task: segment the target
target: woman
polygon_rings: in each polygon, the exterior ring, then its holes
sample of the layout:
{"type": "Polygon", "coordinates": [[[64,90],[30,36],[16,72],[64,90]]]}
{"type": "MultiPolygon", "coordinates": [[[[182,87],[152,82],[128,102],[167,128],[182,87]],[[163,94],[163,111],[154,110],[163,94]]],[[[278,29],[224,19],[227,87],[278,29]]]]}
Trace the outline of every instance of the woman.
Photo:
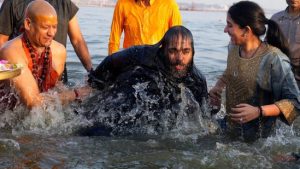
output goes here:
{"type": "Polygon", "coordinates": [[[212,104],[220,106],[221,94],[222,90],[226,87],[226,109],[227,115],[225,119],[227,123],[225,132],[235,138],[241,137],[246,141],[253,141],[260,137],[267,137],[271,132],[274,127],[276,119],[279,117],[287,124],[291,124],[299,112],[300,105],[299,90],[295,81],[288,58],[289,52],[286,42],[277,24],[273,21],[266,18],[261,7],[254,2],[246,1],[240,1],[229,8],[227,15],[227,24],[224,30],[231,38],[228,55],[227,68],[224,73],[213,88],[209,92],[212,104]],[[264,35],[267,37],[265,43],[259,38],[264,35]],[[266,28],[267,24],[268,30],[266,28]]]}

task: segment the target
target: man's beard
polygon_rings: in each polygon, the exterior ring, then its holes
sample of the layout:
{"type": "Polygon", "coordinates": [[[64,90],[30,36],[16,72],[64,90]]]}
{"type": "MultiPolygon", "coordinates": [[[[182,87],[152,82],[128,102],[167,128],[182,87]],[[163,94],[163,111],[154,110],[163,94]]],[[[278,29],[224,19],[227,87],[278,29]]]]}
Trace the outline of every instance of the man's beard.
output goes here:
{"type": "Polygon", "coordinates": [[[187,64],[184,64],[181,62],[180,61],[172,62],[168,59],[167,59],[168,61],[166,62],[170,63],[167,65],[169,65],[168,67],[170,72],[169,72],[173,77],[178,78],[182,78],[186,77],[191,68],[192,62],[192,61],[187,64]],[[177,66],[181,66],[185,67],[181,70],[177,70],[176,67],[177,66]]]}

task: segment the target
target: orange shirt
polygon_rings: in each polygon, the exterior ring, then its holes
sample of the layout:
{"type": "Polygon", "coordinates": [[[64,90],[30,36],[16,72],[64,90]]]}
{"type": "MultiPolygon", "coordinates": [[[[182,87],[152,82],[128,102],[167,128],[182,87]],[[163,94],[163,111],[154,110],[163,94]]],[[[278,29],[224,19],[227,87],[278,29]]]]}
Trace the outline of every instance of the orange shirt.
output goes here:
{"type": "Polygon", "coordinates": [[[181,25],[182,21],[180,13],[179,8],[175,0],[150,0],[150,6],[146,6],[141,3],[135,2],[135,0],[118,0],[116,5],[112,22],[109,43],[109,55],[119,50],[120,42],[120,38],[124,29],[124,38],[123,47],[127,48],[134,45],[150,44],[154,44],[158,42],[169,28],[176,25],[181,25]]]}

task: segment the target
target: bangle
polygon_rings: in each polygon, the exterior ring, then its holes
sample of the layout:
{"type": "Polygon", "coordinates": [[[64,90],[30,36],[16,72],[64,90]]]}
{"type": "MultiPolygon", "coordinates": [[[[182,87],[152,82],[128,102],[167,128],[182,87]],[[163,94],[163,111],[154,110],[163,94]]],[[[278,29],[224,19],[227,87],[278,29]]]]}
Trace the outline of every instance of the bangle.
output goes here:
{"type": "Polygon", "coordinates": [[[262,106],[258,106],[259,112],[259,117],[262,118],[263,116],[263,111],[262,106]]]}
{"type": "Polygon", "coordinates": [[[300,157],[299,153],[292,152],[294,153],[290,154],[295,158],[296,161],[300,159],[300,157]]]}
{"type": "Polygon", "coordinates": [[[79,100],[79,94],[77,89],[74,89],[75,96],[75,100],[79,100]]]}

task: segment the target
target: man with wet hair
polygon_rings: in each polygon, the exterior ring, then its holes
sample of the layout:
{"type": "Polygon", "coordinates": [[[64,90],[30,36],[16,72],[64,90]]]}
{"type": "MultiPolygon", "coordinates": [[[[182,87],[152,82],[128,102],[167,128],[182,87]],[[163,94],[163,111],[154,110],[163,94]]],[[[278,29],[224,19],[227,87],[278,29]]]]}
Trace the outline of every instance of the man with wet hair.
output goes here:
{"type": "MultiPolygon", "coordinates": [[[[4,44],[0,51],[0,59],[6,60],[12,64],[22,64],[23,66],[21,74],[17,77],[10,80],[10,82],[15,89],[21,100],[28,108],[32,108],[36,106],[40,105],[44,102],[46,95],[41,95],[42,92],[46,92],[55,86],[64,69],[64,65],[66,61],[66,50],[64,46],[53,39],[57,30],[57,15],[55,9],[47,2],[43,0],[37,0],[30,2],[26,10],[24,22],[24,26],[25,30],[23,34],[11,40],[4,44]]],[[[75,91],[72,90],[68,91],[63,91],[58,95],[63,104],[71,100],[75,100],[78,96],[83,94],[85,92],[79,90],[75,91]]]]}
{"type": "Polygon", "coordinates": [[[98,123],[81,132],[86,135],[101,135],[106,132],[106,134],[112,132],[117,135],[121,134],[135,133],[134,127],[138,130],[144,126],[151,125],[154,131],[160,133],[160,132],[174,128],[181,113],[191,114],[195,115],[193,119],[199,116],[199,112],[205,112],[205,104],[207,97],[207,86],[205,78],[196,67],[193,62],[194,50],[193,37],[190,31],[183,26],[174,26],[167,31],[161,41],[154,45],[134,46],[106,57],[95,70],[90,73],[89,77],[89,81],[93,87],[98,88],[102,93],[88,100],[87,106],[90,110],[84,116],[94,120],[99,116],[98,123]],[[102,119],[102,115],[107,116],[102,119]]]}
{"type": "MultiPolygon", "coordinates": [[[[194,45],[193,38],[191,33],[188,29],[183,26],[174,26],[168,30],[162,39],[157,44],[151,45],[134,46],[128,49],[116,53],[109,56],[105,58],[99,66],[94,71],[90,73],[90,81],[94,82],[98,85],[104,85],[110,78],[114,78],[116,77],[125,70],[131,67],[138,66],[146,66],[155,69],[164,73],[170,78],[179,80],[183,80],[190,77],[196,77],[206,85],[205,80],[203,76],[197,69],[193,63],[194,49],[194,45]],[[99,82],[102,81],[103,83],[99,82]]],[[[204,88],[203,91],[207,91],[204,88]]]]}

